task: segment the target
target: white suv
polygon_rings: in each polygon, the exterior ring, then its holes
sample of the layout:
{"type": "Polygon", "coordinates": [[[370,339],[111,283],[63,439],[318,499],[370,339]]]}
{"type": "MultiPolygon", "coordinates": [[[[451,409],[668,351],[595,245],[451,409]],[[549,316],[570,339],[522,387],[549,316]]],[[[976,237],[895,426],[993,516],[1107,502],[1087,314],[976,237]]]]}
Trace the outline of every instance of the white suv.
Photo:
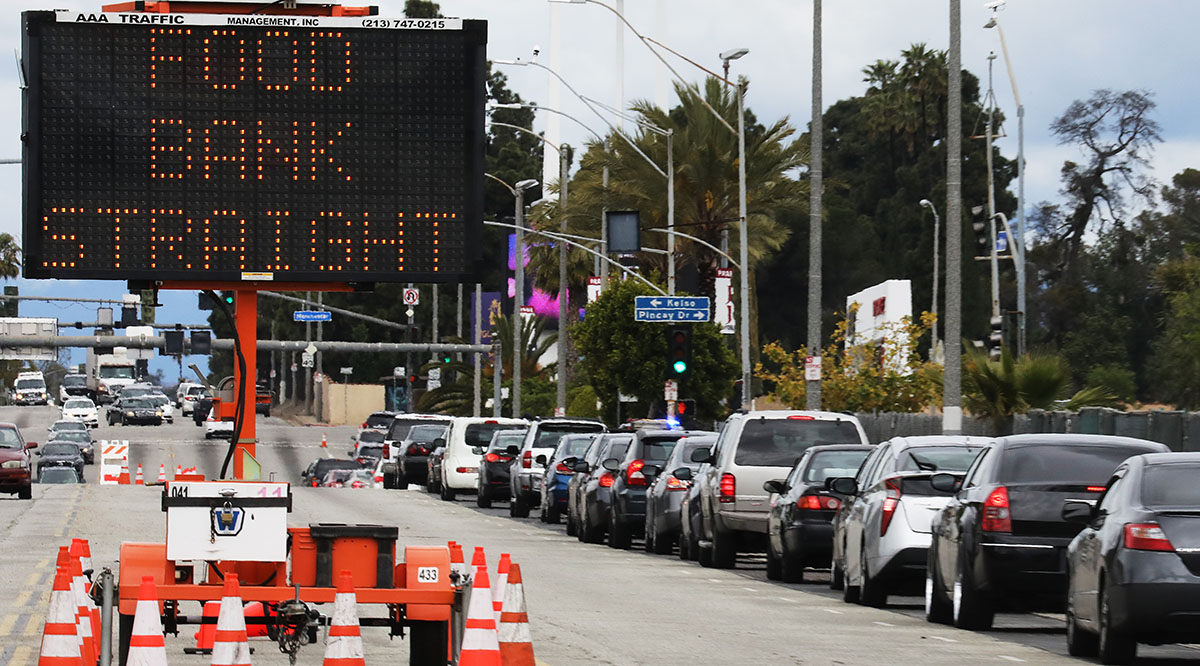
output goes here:
{"type": "Polygon", "coordinates": [[[834,479],[830,483],[831,490],[845,498],[833,521],[833,571],[830,586],[842,590],[845,601],[883,607],[889,595],[907,591],[918,595],[924,580],[933,519],[954,494],[936,490],[930,485],[930,477],[938,472],[963,473],[991,439],[962,436],[895,437],[879,445],[863,463],[855,477],[834,479]]]}
{"type": "Polygon", "coordinates": [[[766,550],[770,507],[769,495],[762,485],[767,481],[786,477],[803,454],[812,446],[838,444],[869,444],[864,431],[855,416],[835,412],[770,410],[738,412],[729,417],[712,449],[698,449],[691,454],[691,462],[704,463],[695,480],[699,509],[698,560],[705,567],[733,568],[738,552],[760,552],[766,550]]]}
{"type": "Polygon", "coordinates": [[[470,417],[454,417],[451,422],[445,438],[446,442],[441,467],[440,497],[447,501],[454,501],[457,492],[477,492],[479,467],[483,456],[495,432],[527,426],[527,421],[522,419],[470,417]]]}
{"type": "Polygon", "coordinates": [[[570,434],[604,433],[608,430],[602,422],[580,419],[566,419],[554,418],[534,421],[526,432],[521,448],[510,464],[510,516],[521,518],[528,517],[531,508],[540,504],[542,483],[545,475],[545,466],[538,458],[549,461],[563,436],[570,434]]]}

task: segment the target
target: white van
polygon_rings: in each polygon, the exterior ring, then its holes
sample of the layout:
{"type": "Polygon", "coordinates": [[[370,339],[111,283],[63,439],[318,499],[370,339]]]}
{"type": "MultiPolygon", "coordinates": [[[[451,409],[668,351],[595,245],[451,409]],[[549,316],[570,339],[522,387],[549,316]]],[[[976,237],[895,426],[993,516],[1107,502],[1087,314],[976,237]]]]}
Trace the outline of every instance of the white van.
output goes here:
{"type": "Polygon", "coordinates": [[[441,499],[452,502],[458,492],[476,493],[481,459],[495,432],[527,426],[528,422],[522,419],[506,418],[454,417],[451,422],[446,438],[446,446],[441,466],[441,499]]]}

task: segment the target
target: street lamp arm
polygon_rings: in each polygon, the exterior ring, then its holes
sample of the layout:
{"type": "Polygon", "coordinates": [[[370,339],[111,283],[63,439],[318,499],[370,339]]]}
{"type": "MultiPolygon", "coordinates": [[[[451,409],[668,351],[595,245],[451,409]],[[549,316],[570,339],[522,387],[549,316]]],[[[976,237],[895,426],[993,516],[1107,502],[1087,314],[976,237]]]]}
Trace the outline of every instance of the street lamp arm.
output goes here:
{"type": "Polygon", "coordinates": [[[995,212],[992,217],[999,218],[1008,237],[1012,247],[1018,250],[1010,254],[1012,255],[1014,262],[1023,261],[1024,255],[1024,250],[1023,243],[1018,241],[1017,237],[1013,233],[1006,215],[1001,212],[995,212]]]}
{"type": "Polygon", "coordinates": [[[650,231],[669,234],[673,236],[677,236],[686,238],[705,246],[715,252],[729,261],[731,265],[741,270],[741,265],[730,256],[715,246],[697,237],[687,234],[667,229],[653,228],[647,228],[646,231],[650,231]]]}
{"type": "Polygon", "coordinates": [[[1013,69],[1007,48],[1003,29],[1001,24],[993,17],[993,21],[998,31],[1001,47],[1014,96],[1015,103],[1018,107],[1022,106],[1019,92],[1013,69]]]}
{"type": "Polygon", "coordinates": [[[538,139],[557,152],[561,152],[562,148],[547,139],[543,136],[529,129],[515,125],[507,123],[491,120],[490,123],[495,126],[505,127],[511,129],[516,130],[538,139]]]}
{"type": "Polygon", "coordinates": [[[561,116],[570,119],[592,135],[599,142],[604,141],[598,134],[587,125],[575,117],[567,113],[557,109],[539,105],[535,103],[497,103],[490,105],[491,109],[508,109],[525,108],[550,112],[561,116]]]}
{"type": "Polygon", "coordinates": [[[663,290],[634,271],[604,255],[589,248],[582,244],[570,240],[558,234],[510,224],[492,221],[484,221],[485,225],[502,227],[522,230],[526,232],[544,236],[554,239],[583,250],[619,268],[628,275],[641,281],[663,296],[668,295],[663,290]]]}
{"type": "Polygon", "coordinates": [[[485,177],[491,178],[493,180],[505,186],[515,198],[517,194],[517,190],[503,180],[490,173],[484,173],[485,177]]]}
{"type": "Polygon", "coordinates": [[[703,71],[710,76],[732,87],[736,87],[737,84],[723,76],[712,71],[668,46],[650,37],[645,37],[646,40],[666,50],[677,57],[687,62],[697,68],[703,71]]]}
{"type": "Polygon", "coordinates": [[[587,101],[597,105],[615,115],[619,117],[634,123],[654,133],[664,136],[671,134],[673,130],[664,129],[646,121],[642,118],[627,114],[607,104],[591,98],[585,97],[587,101]]]}

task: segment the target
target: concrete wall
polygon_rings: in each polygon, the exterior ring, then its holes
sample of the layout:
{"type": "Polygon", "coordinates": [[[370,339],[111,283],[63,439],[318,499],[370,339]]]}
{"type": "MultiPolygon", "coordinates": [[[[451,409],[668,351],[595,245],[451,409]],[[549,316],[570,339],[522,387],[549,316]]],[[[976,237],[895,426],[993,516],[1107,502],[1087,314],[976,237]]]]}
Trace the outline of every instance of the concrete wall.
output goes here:
{"type": "Polygon", "coordinates": [[[321,418],[324,423],[340,425],[360,425],[370,413],[385,409],[385,390],[381,385],[369,384],[346,384],[326,382],[322,385],[323,395],[323,408],[321,418]]]}

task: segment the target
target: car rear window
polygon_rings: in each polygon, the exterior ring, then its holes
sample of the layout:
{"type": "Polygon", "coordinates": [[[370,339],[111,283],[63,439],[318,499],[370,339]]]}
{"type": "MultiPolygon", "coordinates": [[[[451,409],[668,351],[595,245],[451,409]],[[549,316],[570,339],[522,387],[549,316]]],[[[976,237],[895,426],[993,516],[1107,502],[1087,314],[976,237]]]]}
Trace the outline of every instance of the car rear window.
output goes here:
{"type": "Polygon", "coordinates": [[[360,469],[361,465],[355,461],[342,459],[329,459],[318,462],[314,474],[320,477],[332,470],[339,469],[360,469]]]}
{"type": "Polygon", "coordinates": [[[510,446],[516,446],[520,447],[524,438],[524,432],[517,434],[495,436],[491,444],[491,450],[496,451],[504,451],[510,446]]]}
{"type": "Polygon", "coordinates": [[[679,437],[672,437],[668,438],[647,438],[642,441],[642,459],[650,461],[666,461],[669,457],[675,446],[679,441],[679,437]]]}
{"type": "Polygon", "coordinates": [[[763,466],[792,467],[808,448],[818,445],[849,444],[863,444],[858,431],[853,422],[809,419],[771,418],[751,418],[746,421],[737,444],[735,463],[744,466],[763,466]]]}
{"type": "Polygon", "coordinates": [[[1142,484],[1142,501],[1147,507],[1164,508],[1179,508],[1200,509],[1200,486],[1195,480],[1200,477],[1200,465],[1173,463],[1146,466],[1142,484]]]}
{"type": "Polygon", "coordinates": [[[358,439],[360,443],[372,442],[373,443],[382,443],[385,435],[381,431],[365,430],[359,434],[358,439]]]}
{"type": "Polygon", "coordinates": [[[418,425],[434,425],[439,424],[444,425],[448,424],[448,420],[444,421],[440,420],[428,419],[394,418],[388,432],[387,438],[394,441],[400,441],[406,439],[412,427],[418,425]]]}
{"type": "Polygon", "coordinates": [[[826,479],[833,477],[853,477],[870,451],[826,451],[815,454],[810,460],[804,474],[804,480],[808,482],[822,482],[826,479]]]}
{"type": "Polygon", "coordinates": [[[631,444],[631,440],[624,440],[611,443],[607,452],[601,458],[601,460],[606,460],[610,458],[614,458],[619,459],[623,458],[628,449],[631,444]]]}
{"type": "Polygon", "coordinates": [[[465,429],[464,436],[467,445],[473,448],[486,448],[490,443],[494,434],[499,431],[511,429],[512,424],[490,423],[469,424],[465,429]]]}
{"type": "Polygon", "coordinates": [[[444,438],[446,433],[446,426],[440,425],[418,425],[411,428],[405,440],[413,442],[428,443],[440,438],[444,438]]]}
{"type": "Polygon", "coordinates": [[[361,446],[357,454],[361,457],[366,457],[379,458],[382,454],[382,446],[361,446]]]}
{"type": "Polygon", "coordinates": [[[1084,485],[1104,485],[1117,467],[1127,458],[1148,452],[1141,448],[1116,446],[1077,446],[1065,443],[1026,446],[1011,448],[1004,451],[999,480],[1003,482],[1084,485]]]}
{"type": "Polygon", "coordinates": [[[556,457],[562,459],[570,457],[580,457],[585,453],[593,438],[585,437],[572,437],[570,438],[565,438],[556,452],[556,457]]]}
{"type": "Polygon", "coordinates": [[[532,448],[556,448],[563,435],[574,433],[596,433],[604,431],[604,426],[599,423],[560,423],[556,424],[539,424],[537,436],[532,448]]]}
{"type": "Polygon", "coordinates": [[[366,427],[371,428],[383,428],[388,426],[393,421],[394,417],[388,414],[370,414],[366,420],[366,427]]]}
{"type": "Polygon", "coordinates": [[[79,448],[72,444],[52,444],[47,445],[43,450],[42,456],[70,456],[79,455],[79,448]]]}
{"type": "Polygon", "coordinates": [[[983,448],[978,446],[940,446],[938,447],[910,447],[901,452],[896,464],[896,471],[955,472],[965,472],[983,448]]]}

